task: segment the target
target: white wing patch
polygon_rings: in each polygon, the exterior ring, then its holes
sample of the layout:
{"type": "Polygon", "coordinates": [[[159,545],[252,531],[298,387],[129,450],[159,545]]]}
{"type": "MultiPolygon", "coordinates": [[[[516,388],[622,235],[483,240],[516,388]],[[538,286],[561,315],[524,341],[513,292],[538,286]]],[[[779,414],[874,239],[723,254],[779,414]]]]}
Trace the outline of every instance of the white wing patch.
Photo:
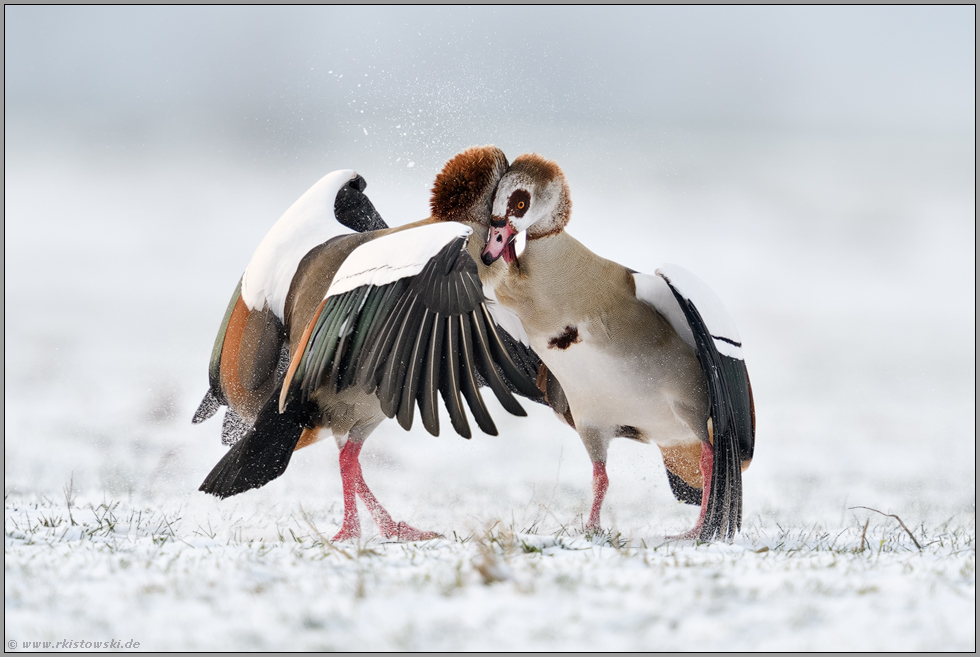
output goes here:
{"type": "Polygon", "coordinates": [[[652,306],[667,318],[671,325],[686,342],[696,349],[692,332],[684,314],[666,281],[670,283],[682,296],[693,303],[705,324],[719,353],[739,360],[743,359],[740,337],[736,325],[721,301],[711,289],[691,272],[677,265],[666,264],[656,270],[657,276],[634,274],[638,298],[652,306]]]}
{"type": "Polygon", "coordinates": [[[337,221],[334,209],[337,194],[344,185],[357,175],[353,170],[339,170],[324,176],[297,200],[281,217],[263,239],[256,250],[244,273],[241,292],[242,300],[250,310],[261,309],[267,305],[280,320],[284,320],[284,308],[290,285],[301,260],[311,249],[336,236],[352,232],[337,221]]]}
{"type": "Polygon", "coordinates": [[[693,350],[697,349],[693,334],[685,316],[681,308],[665,280],[658,276],[638,273],[633,273],[637,298],[651,306],[663,315],[678,334],[693,350]]]}
{"type": "Polygon", "coordinates": [[[432,257],[453,240],[462,237],[467,237],[472,233],[472,229],[458,222],[441,222],[392,233],[365,243],[353,251],[339,268],[324,298],[337,295],[365,285],[380,286],[418,274],[432,257]]]}
{"type": "Polygon", "coordinates": [[[485,284],[483,284],[483,291],[486,298],[485,304],[495,324],[507,332],[515,339],[525,346],[530,347],[530,340],[517,313],[503,305],[499,303],[493,288],[485,284]]]}

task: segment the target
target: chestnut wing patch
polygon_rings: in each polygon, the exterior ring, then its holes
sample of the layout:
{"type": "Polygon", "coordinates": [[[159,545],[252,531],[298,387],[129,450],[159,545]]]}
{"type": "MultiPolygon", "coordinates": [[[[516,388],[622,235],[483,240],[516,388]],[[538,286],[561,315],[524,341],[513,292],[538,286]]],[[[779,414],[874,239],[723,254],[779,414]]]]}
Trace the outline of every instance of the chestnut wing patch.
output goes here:
{"type": "Polygon", "coordinates": [[[198,423],[213,416],[221,405],[226,405],[227,401],[221,387],[220,364],[224,346],[225,335],[233,313],[241,297],[242,280],[240,279],[232,295],[223,318],[213,347],[209,365],[209,390],[197,411],[192,421],[198,423]]]}
{"type": "Polygon", "coordinates": [[[286,336],[283,324],[269,308],[250,312],[246,322],[239,348],[238,376],[243,386],[250,391],[256,391],[266,382],[276,369],[286,336]]]}

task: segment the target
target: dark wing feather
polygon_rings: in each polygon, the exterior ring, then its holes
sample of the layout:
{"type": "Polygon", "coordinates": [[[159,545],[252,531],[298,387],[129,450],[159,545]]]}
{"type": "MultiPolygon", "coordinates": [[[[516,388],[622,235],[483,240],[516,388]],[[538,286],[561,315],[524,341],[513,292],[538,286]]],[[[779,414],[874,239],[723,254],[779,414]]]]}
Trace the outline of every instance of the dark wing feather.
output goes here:
{"type": "Polygon", "coordinates": [[[510,352],[506,349],[496,326],[488,309],[483,304],[482,309],[486,322],[491,350],[495,362],[499,364],[507,378],[513,383],[519,393],[530,398],[540,397],[541,393],[536,384],[536,375],[525,374],[515,362],[510,352]]]}
{"type": "MultiPolygon", "coordinates": [[[[249,313],[238,346],[238,378],[245,390],[254,395],[264,395],[281,381],[289,364],[289,356],[283,324],[268,308],[249,313]]],[[[209,388],[192,419],[192,423],[199,423],[211,417],[224,405],[228,403],[221,385],[221,362],[230,321],[241,296],[241,281],[239,281],[222,321],[212,352],[209,368],[209,388]]],[[[222,434],[223,444],[234,444],[252,424],[237,413],[226,414],[222,434]]],[[[255,404],[259,407],[266,401],[264,397],[255,404]]]]}
{"type": "Polygon", "coordinates": [[[522,416],[526,415],[523,409],[509,392],[510,384],[500,373],[500,369],[494,362],[489,348],[490,338],[489,329],[487,325],[489,318],[488,314],[473,312],[472,317],[473,334],[478,346],[476,352],[478,356],[480,375],[489,386],[505,409],[513,414],[522,416]]]}
{"type": "Polygon", "coordinates": [[[405,381],[405,375],[409,365],[409,361],[425,312],[412,312],[419,302],[417,297],[408,297],[409,301],[404,312],[404,319],[394,333],[393,341],[387,358],[380,368],[381,379],[377,391],[383,412],[389,417],[393,417],[396,413],[401,400],[401,389],[405,381]]]}
{"type": "Polygon", "coordinates": [[[453,316],[445,319],[447,323],[444,352],[442,364],[442,373],[440,381],[440,391],[450,416],[451,423],[456,431],[465,438],[471,438],[471,433],[462,408],[460,397],[459,364],[459,332],[453,316]]]}
{"type": "Polygon", "coordinates": [[[524,412],[508,390],[509,386],[529,395],[539,395],[532,377],[514,363],[495,328],[487,324],[488,314],[475,263],[466,251],[466,237],[456,237],[444,245],[416,274],[377,286],[368,284],[328,297],[312,322],[308,340],[300,346],[293,376],[287,379],[280,409],[296,401],[302,404],[314,399],[321,386],[333,385],[337,391],[356,384],[365,392],[377,395],[384,413],[408,429],[412,424],[415,405],[419,406],[424,427],[435,436],[439,431],[436,393],[441,392],[455,430],[466,438],[471,434],[461,402],[465,399],[479,425],[486,433],[497,434],[479,391],[480,378],[492,381],[491,386],[509,412],[524,416],[524,412]]]}
{"type": "Polygon", "coordinates": [[[360,373],[358,377],[359,382],[365,393],[371,393],[376,390],[382,370],[383,365],[392,349],[394,339],[403,321],[412,301],[411,295],[399,295],[392,297],[393,308],[389,316],[379,312],[377,321],[381,328],[376,334],[372,332],[365,348],[365,361],[363,365],[359,364],[360,373]]]}
{"type": "Polygon", "coordinates": [[[477,366],[475,360],[474,347],[468,315],[463,314],[457,317],[460,328],[460,371],[462,382],[462,391],[478,425],[485,434],[492,435],[498,435],[497,430],[479,392],[479,385],[477,381],[477,366]]]}
{"type": "MultiPolygon", "coordinates": [[[[515,338],[498,324],[495,328],[502,345],[526,380],[537,380],[542,366],[542,361],[535,351],[515,338]]],[[[536,385],[537,396],[526,395],[526,391],[518,389],[508,378],[504,377],[504,381],[511,392],[521,395],[533,401],[546,405],[550,405],[545,396],[536,385]]],[[[480,384],[485,386],[490,385],[490,381],[481,376],[479,380],[480,384]]]]}
{"type": "Polygon", "coordinates": [[[429,340],[435,315],[430,312],[425,312],[422,324],[415,337],[412,352],[408,361],[408,370],[405,377],[405,390],[402,395],[398,410],[398,423],[406,430],[410,430],[413,422],[414,412],[414,405],[420,389],[419,386],[425,366],[425,359],[429,340]]]}
{"type": "Polygon", "coordinates": [[[432,435],[439,435],[439,421],[437,397],[439,386],[439,379],[441,371],[442,351],[445,329],[444,318],[437,313],[434,317],[433,328],[429,343],[429,347],[426,358],[423,364],[423,369],[418,396],[419,407],[425,429],[432,435]]]}

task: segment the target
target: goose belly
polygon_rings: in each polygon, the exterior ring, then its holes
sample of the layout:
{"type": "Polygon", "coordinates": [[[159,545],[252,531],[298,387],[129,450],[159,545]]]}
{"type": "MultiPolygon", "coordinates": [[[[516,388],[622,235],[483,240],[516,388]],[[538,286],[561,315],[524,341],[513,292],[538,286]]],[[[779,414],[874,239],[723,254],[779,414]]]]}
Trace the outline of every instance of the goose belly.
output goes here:
{"type": "MultiPolygon", "coordinates": [[[[362,392],[359,387],[350,387],[336,393],[333,385],[324,385],[315,393],[320,415],[318,424],[324,429],[329,430],[335,438],[345,436],[355,428],[379,423],[386,418],[375,395],[362,392]]],[[[338,447],[343,446],[338,441],[338,447]]]]}
{"type": "Polygon", "coordinates": [[[677,358],[672,354],[660,352],[617,353],[601,348],[587,339],[563,349],[550,348],[547,341],[536,341],[532,336],[532,345],[562,385],[577,429],[581,432],[586,427],[596,428],[609,437],[622,436],[667,447],[690,444],[706,433],[707,401],[703,392],[703,379],[696,358],[677,358]]]}

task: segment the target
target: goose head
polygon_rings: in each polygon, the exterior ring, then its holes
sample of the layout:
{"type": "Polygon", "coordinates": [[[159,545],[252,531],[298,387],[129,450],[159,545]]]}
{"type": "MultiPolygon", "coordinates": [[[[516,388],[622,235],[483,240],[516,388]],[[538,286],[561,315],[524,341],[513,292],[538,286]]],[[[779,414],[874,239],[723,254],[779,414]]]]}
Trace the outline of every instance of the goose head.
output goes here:
{"type": "Polygon", "coordinates": [[[502,150],[492,145],[472,147],[458,154],[449,160],[435,179],[431,195],[430,205],[433,219],[456,221],[466,224],[474,224],[474,234],[483,237],[490,225],[491,207],[494,193],[501,178],[508,169],[508,161],[502,150]]]}
{"type": "Polygon", "coordinates": [[[560,233],[570,219],[571,204],[568,184],[562,171],[557,164],[536,154],[524,154],[515,160],[499,182],[493,202],[487,243],[482,253],[482,261],[488,266],[502,256],[507,263],[516,260],[514,241],[519,233],[527,231],[527,240],[537,239],[560,233]]]}

